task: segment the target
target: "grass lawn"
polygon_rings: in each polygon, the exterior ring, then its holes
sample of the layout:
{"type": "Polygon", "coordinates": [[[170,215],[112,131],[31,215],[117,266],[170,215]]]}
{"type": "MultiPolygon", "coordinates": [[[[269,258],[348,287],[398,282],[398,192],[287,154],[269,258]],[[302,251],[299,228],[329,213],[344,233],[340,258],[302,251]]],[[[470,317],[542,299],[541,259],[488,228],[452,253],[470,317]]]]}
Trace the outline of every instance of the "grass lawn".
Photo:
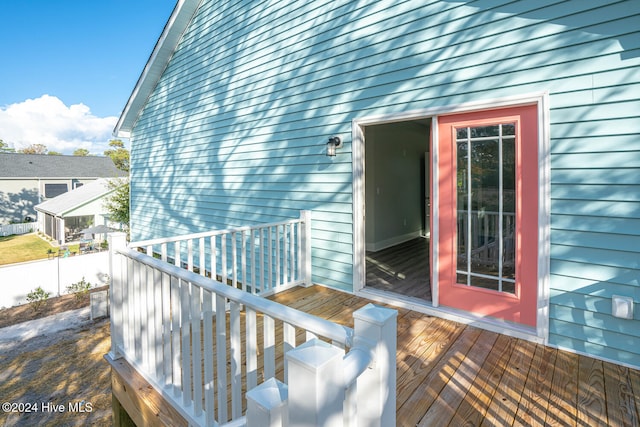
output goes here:
{"type": "MultiPolygon", "coordinates": [[[[51,249],[57,252],[58,248],[53,246],[33,233],[22,235],[15,235],[4,237],[0,237],[0,265],[2,265],[48,258],[47,251],[51,249]]],[[[78,251],[78,245],[70,245],[70,251],[78,251]]]]}

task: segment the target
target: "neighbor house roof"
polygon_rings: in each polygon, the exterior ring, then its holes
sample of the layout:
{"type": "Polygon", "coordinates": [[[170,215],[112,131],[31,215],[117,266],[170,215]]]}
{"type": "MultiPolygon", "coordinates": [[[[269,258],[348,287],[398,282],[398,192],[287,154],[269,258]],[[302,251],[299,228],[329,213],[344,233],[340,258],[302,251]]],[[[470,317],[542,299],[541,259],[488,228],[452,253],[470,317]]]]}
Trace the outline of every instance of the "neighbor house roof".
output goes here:
{"type": "Polygon", "coordinates": [[[11,153],[0,153],[0,178],[38,178],[42,179],[51,178],[105,178],[127,176],[126,172],[121,171],[116,168],[111,158],[100,156],[80,156],[46,155],[11,153]]]}
{"type": "Polygon", "coordinates": [[[195,14],[201,0],[179,0],[176,5],[148,61],[113,131],[114,136],[121,137],[128,137],[145,103],[157,84],[175,50],[182,35],[195,14]]]}
{"type": "Polygon", "coordinates": [[[67,213],[71,211],[96,200],[114,191],[108,184],[110,180],[102,178],[91,182],[39,204],[35,206],[35,210],[56,216],[62,217],[67,213]]]}

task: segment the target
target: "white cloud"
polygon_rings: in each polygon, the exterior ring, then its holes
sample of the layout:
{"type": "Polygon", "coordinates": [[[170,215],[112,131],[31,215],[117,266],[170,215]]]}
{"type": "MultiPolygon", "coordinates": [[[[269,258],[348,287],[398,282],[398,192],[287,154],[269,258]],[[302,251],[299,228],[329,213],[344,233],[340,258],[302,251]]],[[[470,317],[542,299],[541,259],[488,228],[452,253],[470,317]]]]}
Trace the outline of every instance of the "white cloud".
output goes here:
{"type": "Polygon", "coordinates": [[[113,116],[103,118],[92,115],[89,107],[83,104],[76,104],[67,106],[55,96],[44,95],[36,99],[30,99],[4,107],[0,107],[0,139],[17,150],[33,144],[43,144],[50,150],[68,154],[79,148],[85,148],[92,154],[101,155],[108,146],[108,142],[111,137],[111,133],[117,121],[117,117],[113,116]]]}

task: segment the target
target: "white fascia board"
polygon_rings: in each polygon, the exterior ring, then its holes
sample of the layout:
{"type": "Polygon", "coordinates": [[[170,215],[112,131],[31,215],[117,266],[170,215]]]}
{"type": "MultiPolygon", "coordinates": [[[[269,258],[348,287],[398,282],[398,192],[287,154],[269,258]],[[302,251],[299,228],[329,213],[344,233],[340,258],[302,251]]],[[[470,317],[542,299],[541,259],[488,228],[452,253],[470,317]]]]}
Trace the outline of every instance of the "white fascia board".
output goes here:
{"type": "Polygon", "coordinates": [[[176,5],[141,74],[113,131],[113,137],[128,138],[133,127],[148,98],[154,89],[167,66],[184,32],[193,18],[201,0],[179,0],[176,5]]]}

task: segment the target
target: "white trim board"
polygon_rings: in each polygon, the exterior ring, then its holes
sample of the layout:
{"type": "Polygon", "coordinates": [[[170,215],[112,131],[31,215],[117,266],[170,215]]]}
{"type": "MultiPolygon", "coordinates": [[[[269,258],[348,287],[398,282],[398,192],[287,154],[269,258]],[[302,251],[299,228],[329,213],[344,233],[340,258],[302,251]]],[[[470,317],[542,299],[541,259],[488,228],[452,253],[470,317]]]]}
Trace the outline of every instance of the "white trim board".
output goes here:
{"type": "Polygon", "coordinates": [[[472,326],[513,337],[541,344],[545,344],[545,339],[538,336],[534,328],[519,325],[488,317],[484,317],[446,307],[435,307],[426,301],[397,294],[391,294],[385,291],[372,288],[367,288],[356,293],[357,296],[382,303],[407,309],[421,313],[472,326]]]}
{"type": "MultiPolygon", "coordinates": [[[[357,118],[352,121],[353,212],[354,241],[353,264],[353,291],[357,294],[363,291],[366,279],[365,248],[365,150],[364,127],[370,125],[430,118],[432,122],[432,134],[430,150],[432,154],[431,235],[432,245],[437,245],[438,233],[438,212],[433,207],[438,205],[437,179],[438,175],[437,163],[439,151],[433,148],[438,146],[438,116],[474,111],[530,105],[538,105],[538,126],[539,136],[538,145],[539,183],[540,188],[538,214],[539,232],[537,326],[533,336],[547,344],[549,331],[550,236],[550,120],[549,92],[545,91],[501,98],[484,100],[418,110],[357,118]]],[[[438,267],[435,257],[437,247],[432,246],[432,302],[430,310],[434,310],[433,314],[440,316],[452,310],[446,309],[435,310],[439,305],[437,275],[435,273],[438,267]]],[[[486,325],[487,329],[495,327],[495,319],[477,318],[470,314],[477,326],[486,325]]],[[[423,305],[412,304],[419,311],[424,310],[423,305]]],[[[367,289],[366,294],[371,294],[367,289]]]]}
{"type": "Polygon", "coordinates": [[[387,239],[371,243],[365,243],[365,247],[367,251],[372,251],[376,252],[399,244],[404,243],[419,237],[423,236],[421,231],[415,231],[413,232],[387,239]]]}

